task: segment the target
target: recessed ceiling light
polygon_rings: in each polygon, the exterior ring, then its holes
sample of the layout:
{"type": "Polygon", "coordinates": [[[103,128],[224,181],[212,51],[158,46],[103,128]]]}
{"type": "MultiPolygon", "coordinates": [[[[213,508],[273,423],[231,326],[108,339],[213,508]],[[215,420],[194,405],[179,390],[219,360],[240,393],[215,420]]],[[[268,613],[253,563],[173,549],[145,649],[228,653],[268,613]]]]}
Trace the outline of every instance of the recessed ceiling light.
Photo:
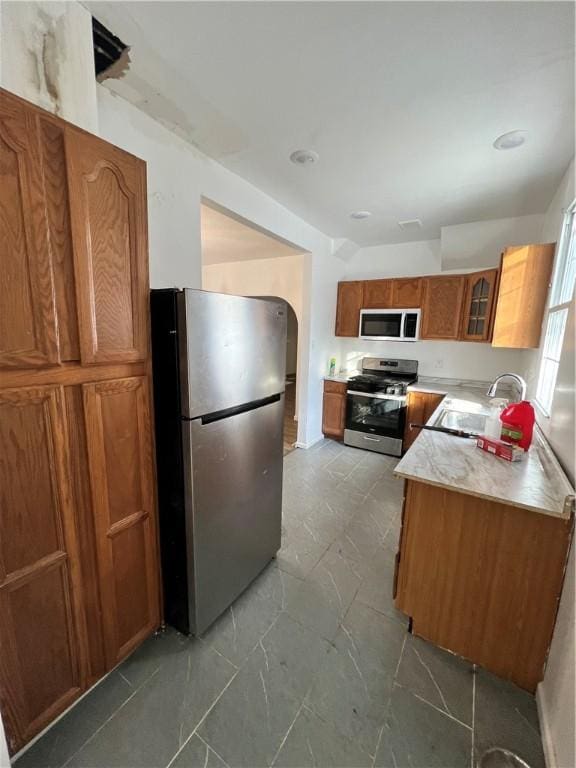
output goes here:
{"type": "Polygon", "coordinates": [[[526,140],[526,131],[518,130],[514,130],[503,134],[496,139],[493,143],[493,147],[498,150],[507,150],[516,148],[524,144],[526,140]]]}
{"type": "Polygon", "coordinates": [[[301,149],[291,152],[290,159],[294,164],[301,165],[308,165],[316,163],[319,159],[319,155],[315,151],[307,149],[301,149]]]}
{"type": "Polygon", "coordinates": [[[368,218],[373,214],[369,211],[365,210],[358,210],[350,213],[350,217],[353,219],[358,220],[363,220],[368,218]]]}

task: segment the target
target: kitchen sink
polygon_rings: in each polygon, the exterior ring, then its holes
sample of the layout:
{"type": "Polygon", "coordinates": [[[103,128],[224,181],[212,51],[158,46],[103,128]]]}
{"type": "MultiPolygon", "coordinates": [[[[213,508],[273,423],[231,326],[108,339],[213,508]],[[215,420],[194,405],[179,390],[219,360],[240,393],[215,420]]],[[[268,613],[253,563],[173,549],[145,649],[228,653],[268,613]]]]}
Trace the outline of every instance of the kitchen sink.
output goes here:
{"type": "Polygon", "coordinates": [[[443,409],[436,420],[433,426],[440,426],[452,429],[457,429],[476,434],[483,434],[485,429],[487,414],[479,412],[460,411],[449,409],[443,409]]]}

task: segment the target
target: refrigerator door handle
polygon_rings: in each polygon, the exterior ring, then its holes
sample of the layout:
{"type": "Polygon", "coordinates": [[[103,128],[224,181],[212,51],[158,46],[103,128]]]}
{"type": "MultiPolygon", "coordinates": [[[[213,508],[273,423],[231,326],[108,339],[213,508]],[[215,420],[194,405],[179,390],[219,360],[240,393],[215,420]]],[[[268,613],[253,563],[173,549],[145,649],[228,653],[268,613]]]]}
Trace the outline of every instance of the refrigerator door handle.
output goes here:
{"type": "Polygon", "coordinates": [[[202,425],[205,425],[243,413],[248,412],[267,405],[280,401],[281,397],[281,393],[280,393],[258,400],[242,404],[237,406],[201,416],[199,419],[191,419],[183,416],[183,421],[190,421],[199,420],[202,425]]]}

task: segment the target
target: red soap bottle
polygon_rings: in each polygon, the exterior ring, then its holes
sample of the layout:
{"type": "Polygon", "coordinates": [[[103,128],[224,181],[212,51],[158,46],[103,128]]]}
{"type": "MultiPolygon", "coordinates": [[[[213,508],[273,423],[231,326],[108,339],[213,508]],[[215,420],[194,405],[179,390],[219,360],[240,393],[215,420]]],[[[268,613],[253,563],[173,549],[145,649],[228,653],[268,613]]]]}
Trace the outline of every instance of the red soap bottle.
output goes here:
{"type": "Polygon", "coordinates": [[[513,403],[507,406],[502,412],[500,416],[502,427],[501,439],[505,442],[516,444],[527,451],[532,441],[535,418],[534,408],[529,402],[524,400],[517,403],[513,403]]]}

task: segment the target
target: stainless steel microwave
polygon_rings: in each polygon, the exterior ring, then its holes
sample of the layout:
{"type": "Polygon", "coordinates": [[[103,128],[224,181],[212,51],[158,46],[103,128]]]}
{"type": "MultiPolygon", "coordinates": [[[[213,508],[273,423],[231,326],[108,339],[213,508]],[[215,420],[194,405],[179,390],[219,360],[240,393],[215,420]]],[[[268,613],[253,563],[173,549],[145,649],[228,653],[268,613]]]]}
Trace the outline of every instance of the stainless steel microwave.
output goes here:
{"type": "Polygon", "coordinates": [[[415,341],[419,339],[420,316],[420,309],[405,309],[401,310],[383,309],[362,309],[360,315],[359,337],[363,339],[403,341],[415,341]]]}

